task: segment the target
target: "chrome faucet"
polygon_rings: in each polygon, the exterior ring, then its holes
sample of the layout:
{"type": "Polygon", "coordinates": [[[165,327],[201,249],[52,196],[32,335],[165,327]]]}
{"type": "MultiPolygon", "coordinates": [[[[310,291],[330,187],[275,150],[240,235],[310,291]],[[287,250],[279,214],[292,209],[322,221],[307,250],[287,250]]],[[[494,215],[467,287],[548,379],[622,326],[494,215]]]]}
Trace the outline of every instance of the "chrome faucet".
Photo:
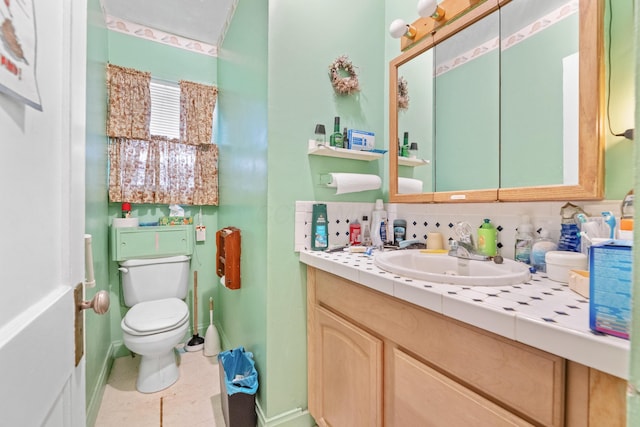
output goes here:
{"type": "Polygon", "coordinates": [[[491,260],[492,257],[478,253],[473,240],[472,229],[468,223],[464,222],[459,222],[454,227],[453,232],[455,239],[450,241],[450,247],[448,255],[463,259],[485,261],[491,260]]]}

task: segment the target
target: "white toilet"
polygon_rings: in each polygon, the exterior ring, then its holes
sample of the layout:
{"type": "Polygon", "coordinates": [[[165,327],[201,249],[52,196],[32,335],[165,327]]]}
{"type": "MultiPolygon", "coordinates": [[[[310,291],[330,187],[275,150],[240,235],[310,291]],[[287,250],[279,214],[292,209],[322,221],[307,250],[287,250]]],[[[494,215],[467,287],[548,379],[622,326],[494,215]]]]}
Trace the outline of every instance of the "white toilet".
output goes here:
{"type": "Polygon", "coordinates": [[[156,392],[168,387],[177,381],[179,374],[174,347],[184,339],[189,326],[189,312],[187,304],[183,300],[188,296],[189,256],[176,256],[163,258],[135,259],[120,262],[120,268],[125,306],[131,307],[121,322],[124,344],[129,350],[141,356],[136,388],[139,392],[148,393],[156,392]]]}

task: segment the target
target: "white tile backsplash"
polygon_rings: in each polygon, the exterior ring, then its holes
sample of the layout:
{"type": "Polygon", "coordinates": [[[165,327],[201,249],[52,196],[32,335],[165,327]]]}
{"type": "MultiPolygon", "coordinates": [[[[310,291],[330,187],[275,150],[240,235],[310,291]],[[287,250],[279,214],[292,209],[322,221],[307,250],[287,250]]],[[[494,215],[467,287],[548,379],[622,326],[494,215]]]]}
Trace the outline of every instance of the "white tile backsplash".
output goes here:
{"type": "MultiPolygon", "coordinates": [[[[405,219],[407,222],[406,239],[417,239],[422,242],[426,242],[427,234],[431,232],[438,232],[442,234],[446,245],[451,236],[451,227],[459,221],[467,221],[473,226],[480,226],[484,218],[489,218],[498,230],[498,244],[501,254],[507,258],[513,259],[516,229],[522,221],[522,215],[528,215],[536,231],[545,228],[549,230],[551,238],[557,242],[560,236],[561,209],[565,202],[515,202],[509,203],[422,204],[385,204],[389,219],[405,219]]],[[[314,203],[326,203],[329,220],[329,246],[347,245],[349,241],[349,223],[357,217],[360,222],[363,215],[368,215],[370,221],[374,203],[324,202],[300,201],[296,203],[295,240],[295,251],[310,249],[310,238],[312,207],[314,203]]],[[[621,201],[615,200],[594,202],[571,202],[587,211],[589,215],[598,216],[605,211],[610,211],[619,218],[621,201]]]]}

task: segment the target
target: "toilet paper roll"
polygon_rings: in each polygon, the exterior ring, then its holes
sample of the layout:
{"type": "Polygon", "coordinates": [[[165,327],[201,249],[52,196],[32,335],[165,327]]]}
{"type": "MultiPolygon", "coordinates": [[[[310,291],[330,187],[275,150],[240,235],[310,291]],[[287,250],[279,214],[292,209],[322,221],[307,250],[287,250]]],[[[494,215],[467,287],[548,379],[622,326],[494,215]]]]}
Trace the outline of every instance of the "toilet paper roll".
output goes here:
{"type": "Polygon", "coordinates": [[[330,173],[330,181],[327,186],[337,189],[336,194],[343,194],[357,192],[380,189],[382,182],[380,176],[368,174],[344,173],[330,173]]]}
{"type": "Polygon", "coordinates": [[[398,177],[398,194],[405,194],[422,193],[423,182],[417,179],[398,177]]]}

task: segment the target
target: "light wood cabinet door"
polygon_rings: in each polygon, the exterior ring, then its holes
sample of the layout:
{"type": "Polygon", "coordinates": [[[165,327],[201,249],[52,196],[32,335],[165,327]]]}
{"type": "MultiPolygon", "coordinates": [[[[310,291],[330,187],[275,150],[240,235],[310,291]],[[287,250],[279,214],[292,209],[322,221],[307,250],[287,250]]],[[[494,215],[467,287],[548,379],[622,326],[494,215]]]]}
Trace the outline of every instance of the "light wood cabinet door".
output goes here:
{"type": "Polygon", "coordinates": [[[531,426],[531,424],[440,373],[400,350],[395,348],[392,353],[393,363],[392,386],[393,390],[390,394],[392,400],[391,409],[392,426],[397,427],[407,426],[488,427],[517,426],[531,426]]]}
{"type": "Polygon", "coordinates": [[[310,364],[313,370],[309,372],[310,384],[315,384],[314,388],[309,390],[310,398],[314,403],[310,408],[312,414],[319,426],[345,427],[364,426],[371,427],[382,426],[382,341],[325,309],[318,307],[315,311],[315,319],[311,331],[312,337],[309,358],[314,361],[310,364]]]}

